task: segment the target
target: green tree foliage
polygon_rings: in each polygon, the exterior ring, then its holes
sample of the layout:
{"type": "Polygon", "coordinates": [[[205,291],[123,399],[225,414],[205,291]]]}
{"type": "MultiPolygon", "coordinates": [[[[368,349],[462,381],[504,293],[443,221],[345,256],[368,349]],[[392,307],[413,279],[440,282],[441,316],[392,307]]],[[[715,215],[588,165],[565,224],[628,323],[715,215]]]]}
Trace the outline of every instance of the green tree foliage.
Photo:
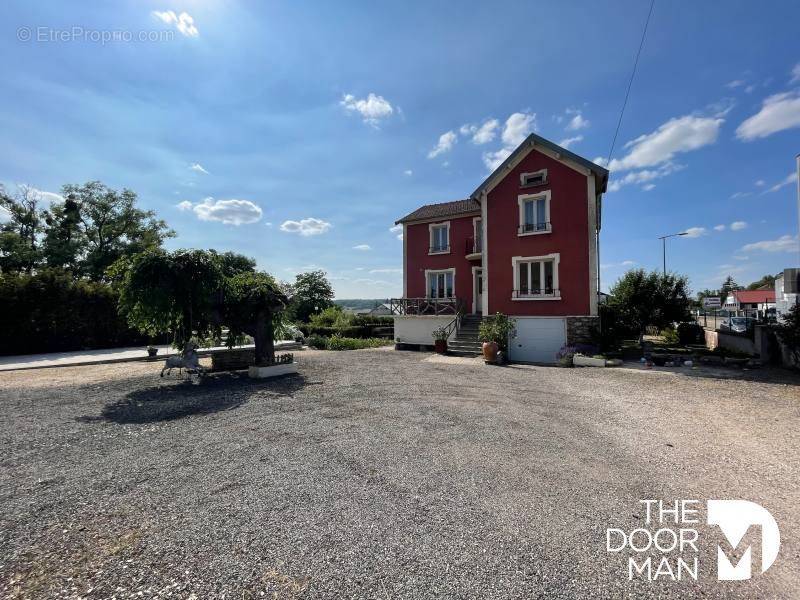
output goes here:
{"type": "Polygon", "coordinates": [[[779,326],[777,333],[780,339],[786,346],[793,357],[796,365],[800,365],[800,305],[794,304],[790,309],[783,317],[783,321],[779,326]]]}
{"type": "Polygon", "coordinates": [[[758,280],[749,284],[746,289],[748,290],[771,289],[775,289],[775,284],[776,276],[768,274],[762,277],[758,280]]]}
{"type": "Polygon", "coordinates": [[[291,311],[295,319],[302,322],[308,322],[311,315],[316,314],[333,305],[333,289],[324,271],[318,270],[297,275],[292,290],[293,299],[291,306],[291,311]]]}
{"type": "Polygon", "coordinates": [[[0,210],[5,218],[0,227],[0,270],[4,273],[30,272],[42,262],[41,236],[43,229],[45,213],[40,195],[35,189],[21,185],[14,196],[7,194],[5,188],[0,186],[0,210]]]}
{"type": "Polygon", "coordinates": [[[643,336],[646,326],[652,325],[661,329],[677,322],[683,322],[690,318],[689,308],[690,304],[687,278],[670,273],[666,274],[656,271],[648,273],[641,268],[629,271],[620,278],[610,290],[609,306],[616,312],[618,322],[643,336]]]}
{"type": "Polygon", "coordinates": [[[133,257],[118,285],[120,292],[120,311],[127,319],[130,325],[145,333],[152,335],[165,332],[173,333],[175,346],[181,348],[194,334],[202,338],[212,336],[219,337],[219,332],[215,328],[212,310],[218,302],[217,297],[223,287],[224,278],[218,254],[198,250],[181,250],[170,253],[156,250],[145,252],[133,257]]]}
{"type": "Polygon", "coordinates": [[[733,291],[741,290],[742,288],[734,279],[731,275],[728,275],[724,281],[719,291],[719,294],[721,298],[721,303],[724,305],[728,296],[732,294],[733,291]]]}
{"type": "Polygon", "coordinates": [[[260,366],[274,363],[274,334],[276,322],[289,300],[273,277],[263,272],[242,272],[231,277],[226,282],[222,304],[222,319],[229,328],[232,335],[245,333],[253,337],[255,345],[255,364],[260,366]]]}

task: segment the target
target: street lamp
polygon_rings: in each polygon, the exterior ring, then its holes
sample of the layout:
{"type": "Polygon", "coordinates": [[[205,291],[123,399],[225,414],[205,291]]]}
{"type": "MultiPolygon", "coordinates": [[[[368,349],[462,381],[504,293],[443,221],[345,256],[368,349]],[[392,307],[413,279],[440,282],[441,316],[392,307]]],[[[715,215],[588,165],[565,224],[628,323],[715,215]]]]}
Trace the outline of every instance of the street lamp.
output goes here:
{"type": "Polygon", "coordinates": [[[666,239],[668,238],[688,235],[688,232],[684,232],[676,233],[658,237],[658,239],[662,240],[663,269],[664,276],[666,273],[666,239]]]}

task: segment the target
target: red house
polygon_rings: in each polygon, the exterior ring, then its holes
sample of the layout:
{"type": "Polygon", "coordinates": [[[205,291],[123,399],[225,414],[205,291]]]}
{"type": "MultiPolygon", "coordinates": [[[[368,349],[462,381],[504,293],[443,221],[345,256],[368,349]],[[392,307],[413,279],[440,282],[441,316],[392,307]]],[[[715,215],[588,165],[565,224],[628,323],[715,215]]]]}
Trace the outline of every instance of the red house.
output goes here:
{"type": "Polygon", "coordinates": [[[403,226],[403,272],[404,298],[392,301],[398,344],[432,344],[431,331],[445,325],[451,332],[450,347],[462,353],[476,353],[479,348],[475,334],[479,317],[500,312],[516,319],[516,336],[508,342],[511,360],[553,363],[556,353],[563,345],[589,342],[598,315],[598,240],[601,199],[609,178],[607,170],[533,133],[466,199],[424,206],[396,221],[403,226]]]}

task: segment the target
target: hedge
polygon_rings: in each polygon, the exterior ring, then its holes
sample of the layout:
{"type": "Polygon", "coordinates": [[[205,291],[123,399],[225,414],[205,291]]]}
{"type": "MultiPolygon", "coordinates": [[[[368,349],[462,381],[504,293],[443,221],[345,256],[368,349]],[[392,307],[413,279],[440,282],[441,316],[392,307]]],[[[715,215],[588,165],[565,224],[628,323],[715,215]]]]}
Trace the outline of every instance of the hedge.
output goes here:
{"type": "Polygon", "coordinates": [[[45,270],[32,275],[0,274],[0,355],[9,355],[147,345],[150,340],[132,328],[117,314],[117,295],[108,285],[74,278],[70,273],[56,270],[45,270]]]}
{"type": "Polygon", "coordinates": [[[310,347],[318,349],[323,349],[335,351],[353,350],[379,347],[392,344],[392,341],[382,338],[352,338],[335,335],[328,337],[324,337],[315,335],[310,338],[308,343],[310,347]]]}
{"type": "Polygon", "coordinates": [[[351,338],[370,338],[375,337],[376,329],[387,329],[387,325],[379,324],[341,327],[317,326],[303,324],[298,327],[306,337],[318,336],[325,337],[330,337],[334,335],[351,338]]]}

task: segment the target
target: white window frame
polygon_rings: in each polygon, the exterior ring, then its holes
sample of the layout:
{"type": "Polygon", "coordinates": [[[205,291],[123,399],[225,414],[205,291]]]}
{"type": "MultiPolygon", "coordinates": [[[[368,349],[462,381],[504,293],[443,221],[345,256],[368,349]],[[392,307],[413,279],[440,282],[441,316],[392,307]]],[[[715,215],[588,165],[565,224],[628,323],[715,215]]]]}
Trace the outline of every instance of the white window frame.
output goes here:
{"type": "MultiPolygon", "coordinates": [[[[512,257],[513,280],[512,301],[528,301],[561,300],[561,295],[559,285],[559,271],[560,253],[547,254],[549,255],[524,257],[520,256],[512,257]],[[544,293],[520,295],[518,291],[520,287],[519,272],[519,267],[520,263],[524,263],[539,262],[543,263],[546,261],[553,261],[553,293],[548,295],[544,293]]],[[[542,263],[540,267],[540,281],[544,283],[544,267],[542,263]]],[[[530,284],[530,275],[529,277],[529,286],[530,284]]]]}
{"type": "Polygon", "coordinates": [[[552,233],[552,225],[550,219],[551,190],[547,190],[533,194],[518,195],[519,216],[518,229],[518,236],[523,236],[547,234],[552,233]],[[547,224],[545,229],[526,232],[524,231],[525,219],[525,204],[529,201],[541,200],[539,199],[545,199],[545,223],[547,224]]]}
{"type": "Polygon", "coordinates": [[[469,253],[469,256],[477,255],[482,254],[483,250],[483,234],[482,217],[478,216],[473,218],[473,245],[472,249],[475,250],[475,243],[480,237],[481,241],[481,248],[480,252],[473,252],[469,253]]]}
{"type": "MultiPolygon", "coordinates": [[[[439,299],[438,297],[433,297],[429,295],[430,291],[429,280],[429,275],[435,275],[451,273],[452,275],[452,288],[453,296],[444,296],[440,299],[450,299],[456,298],[456,268],[449,268],[447,269],[425,269],[425,297],[429,299],[439,299]]],[[[446,293],[446,286],[445,291],[446,293]]]]}
{"type": "Polygon", "coordinates": [[[547,184],[548,180],[548,173],[547,169],[542,169],[537,171],[531,172],[525,172],[520,174],[520,187],[533,187],[547,184]],[[528,183],[526,180],[531,177],[542,175],[542,181],[538,183],[528,183]]]}
{"type": "Polygon", "coordinates": [[[449,254],[451,251],[450,228],[450,221],[443,221],[445,222],[429,223],[429,255],[444,254],[449,254]],[[444,227],[445,227],[447,232],[446,236],[447,244],[446,249],[442,250],[433,250],[434,246],[434,229],[444,227]]]}

